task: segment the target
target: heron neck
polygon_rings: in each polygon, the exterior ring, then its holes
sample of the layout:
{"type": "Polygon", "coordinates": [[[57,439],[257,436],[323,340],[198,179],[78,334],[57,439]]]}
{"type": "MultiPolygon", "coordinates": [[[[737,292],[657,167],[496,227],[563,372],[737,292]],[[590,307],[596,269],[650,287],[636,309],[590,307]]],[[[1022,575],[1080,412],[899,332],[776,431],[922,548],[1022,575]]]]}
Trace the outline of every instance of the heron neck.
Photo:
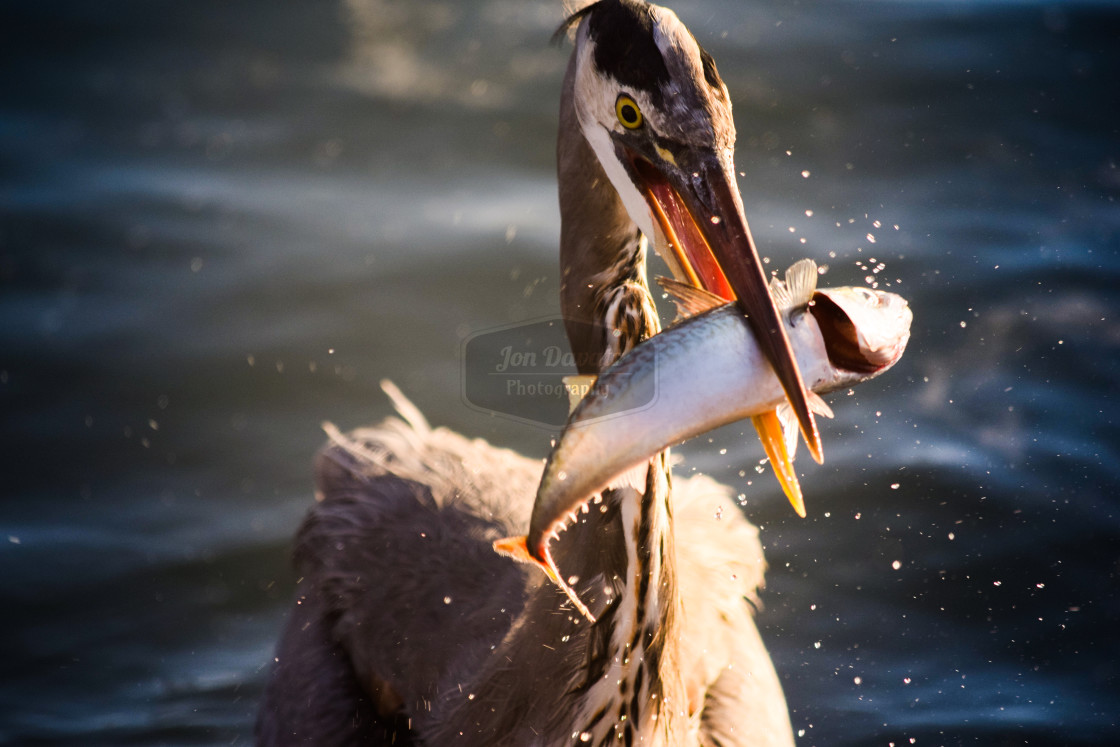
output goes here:
{"type": "MultiPolygon", "coordinates": [[[[602,500],[616,510],[601,512],[602,521],[596,522],[591,511],[587,521],[591,534],[609,534],[609,522],[621,536],[620,552],[612,556],[598,555],[599,564],[584,571],[592,573],[590,586],[601,585],[612,590],[607,605],[598,611],[599,619],[588,632],[587,664],[577,677],[575,690],[581,694],[581,708],[576,724],[592,745],[646,743],[670,745],[682,743],[680,732],[687,723],[688,701],[681,674],[678,627],[681,619],[680,598],[677,589],[674,537],[669,496],[671,483],[667,451],[650,459],[644,488],[624,487],[604,492],[602,500]]],[[[565,557],[571,555],[574,548],[558,548],[565,557]]]]}
{"type": "MultiPolygon", "coordinates": [[[[641,235],[582,132],[574,105],[575,54],[566,72],[561,98],[557,151],[561,235],[560,239],[561,307],[569,339],[580,374],[596,374],[620,353],[611,349],[609,309],[617,300],[619,286],[634,285],[644,299],[650,298],[645,276],[646,248],[641,235]]],[[[658,318],[654,310],[650,317],[655,325],[658,318]]],[[[635,330],[635,337],[643,331],[635,330]]]]}
{"type": "MultiPolygon", "coordinates": [[[[586,656],[568,676],[571,689],[581,700],[572,728],[580,733],[581,744],[678,743],[673,737],[687,712],[687,699],[681,678],[677,631],[680,600],[677,592],[667,452],[652,456],[645,473],[645,485],[616,487],[597,497],[575,524],[554,543],[553,551],[563,575],[573,578],[583,601],[592,603],[599,621],[589,628],[580,620],[570,636],[586,645],[586,656]]],[[[581,374],[598,374],[634,346],[660,331],[660,323],[646,277],[646,244],[584,136],[578,122],[573,101],[574,55],[566,76],[561,103],[558,154],[561,219],[561,304],[569,339],[581,374]]]]}

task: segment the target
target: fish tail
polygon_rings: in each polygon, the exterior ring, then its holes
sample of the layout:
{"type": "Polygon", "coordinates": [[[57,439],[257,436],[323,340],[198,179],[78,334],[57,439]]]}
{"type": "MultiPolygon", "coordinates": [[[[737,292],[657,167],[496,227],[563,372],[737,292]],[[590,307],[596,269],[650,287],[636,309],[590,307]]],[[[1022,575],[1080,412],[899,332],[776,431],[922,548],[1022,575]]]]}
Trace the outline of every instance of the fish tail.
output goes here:
{"type": "Polygon", "coordinates": [[[537,558],[529,549],[526,536],[519,536],[505,538],[494,541],[493,546],[494,551],[517,561],[535,566],[544,572],[549,579],[562,590],[579,612],[591,623],[596,622],[596,618],[579,598],[575,591],[561,576],[559,570],[556,566],[547,547],[541,547],[541,559],[537,558]]]}

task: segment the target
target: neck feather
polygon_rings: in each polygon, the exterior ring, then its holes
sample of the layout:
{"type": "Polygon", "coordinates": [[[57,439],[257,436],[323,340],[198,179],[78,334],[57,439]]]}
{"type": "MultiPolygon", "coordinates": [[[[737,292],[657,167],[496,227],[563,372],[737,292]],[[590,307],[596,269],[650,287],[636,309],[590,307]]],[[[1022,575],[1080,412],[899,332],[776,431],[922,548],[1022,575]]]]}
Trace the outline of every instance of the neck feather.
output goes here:
{"type": "MultiPolygon", "coordinates": [[[[557,151],[559,194],[561,217],[560,259],[561,275],[561,308],[570,342],[580,373],[597,374],[610,354],[609,319],[605,316],[620,285],[636,284],[644,297],[649,298],[645,277],[645,246],[640,233],[583,134],[574,106],[575,58],[574,54],[566,73],[561,100],[557,151]]],[[[656,324],[656,312],[648,316],[656,324]]],[[[636,334],[649,333],[645,330],[635,330],[636,334]]]]}

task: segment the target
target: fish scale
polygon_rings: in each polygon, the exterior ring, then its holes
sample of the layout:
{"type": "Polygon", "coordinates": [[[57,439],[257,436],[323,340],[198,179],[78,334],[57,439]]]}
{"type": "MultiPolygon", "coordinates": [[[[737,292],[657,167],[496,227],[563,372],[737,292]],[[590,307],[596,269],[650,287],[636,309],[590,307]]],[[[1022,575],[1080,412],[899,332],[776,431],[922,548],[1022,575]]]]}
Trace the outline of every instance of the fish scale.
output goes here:
{"type": "MultiPolygon", "coordinates": [[[[785,401],[785,395],[754,334],[736,305],[726,304],[690,317],[640,344],[603,373],[575,410],[550,456],[538,490],[526,544],[531,555],[547,564],[547,538],[566,516],[612,480],[664,448],[726,424],[772,411],[785,401]]],[[[782,318],[806,383],[813,392],[824,393],[869,380],[890,368],[901,356],[908,341],[912,314],[906,301],[895,293],[858,287],[815,289],[817,270],[812,260],[802,260],[791,267],[784,282],[776,280],[772,291],[782,307],[782,318]],[[861,357],[859,370],[853,370],[852,358],[861,357]]],[[[694,309],[715,304],[715,297],[705,298],[702,292],[685,300],[694,309]]]]}

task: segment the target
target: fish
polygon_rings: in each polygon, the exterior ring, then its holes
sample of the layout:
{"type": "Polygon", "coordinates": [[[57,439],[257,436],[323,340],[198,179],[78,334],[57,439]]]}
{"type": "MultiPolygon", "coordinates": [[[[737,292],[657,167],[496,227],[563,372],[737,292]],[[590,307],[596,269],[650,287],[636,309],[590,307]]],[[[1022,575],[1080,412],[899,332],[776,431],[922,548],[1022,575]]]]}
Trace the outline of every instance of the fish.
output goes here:
{"type": "MultiPolygon", "coordinates": [[[[790,465],[797,446],[797,424],[780,383],[738,305],[702,289],[662,278],[661,286],[672,295],[683,319],[637,346],[602,373],[573,410],[547,461],[536,495],[527,536],[501,539],[493,544],[498,552],[536,565],[573,600],[583,614],[589,613],[558,573],[548,547],[593,496],[664,449],[721,426],[748,418],[777,418],[785,438],[765,446],[780,482],[797,510],[800,491],[790,465]]],[[[853,386],[882,374],[900,360],[910,337],[912,313],[906,300],[896,293],[859,286],[817,289],[818,269],[814,261],[804,258],[790,267],[783,280],[772,278],[771,291],[809,393],[810,406],[818,415],[833,416],[820,394],[853,386]]]]}

